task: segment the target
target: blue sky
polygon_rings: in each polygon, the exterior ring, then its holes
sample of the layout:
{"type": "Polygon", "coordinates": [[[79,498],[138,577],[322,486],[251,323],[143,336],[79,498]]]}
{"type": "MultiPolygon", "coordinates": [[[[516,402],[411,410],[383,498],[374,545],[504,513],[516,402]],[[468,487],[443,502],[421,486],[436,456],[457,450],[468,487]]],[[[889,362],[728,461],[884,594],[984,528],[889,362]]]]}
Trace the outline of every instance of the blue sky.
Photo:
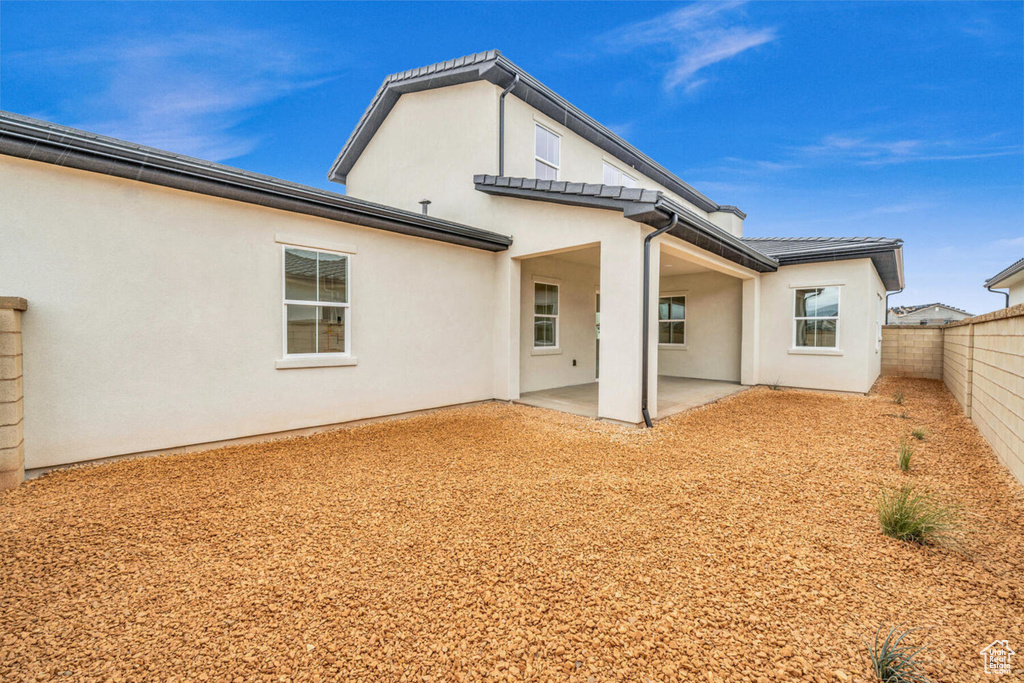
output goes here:
{"type": "Polygon", "coordinates": [[[342,190],[326,180],[327,169],[386,74],[486,49],[499,48],[512,60],[721,204],[736,204],[748,213],[747,236],[869,235],[904,238],[908,288],[892,302],[908,304],[941,301],[980,313],[1002,305],[980,283],[1024,254],[1024,15],[1022,3],[638,3],[113,3],[1,2],[0,7],[0,108],[322,187],[342,190]]]}

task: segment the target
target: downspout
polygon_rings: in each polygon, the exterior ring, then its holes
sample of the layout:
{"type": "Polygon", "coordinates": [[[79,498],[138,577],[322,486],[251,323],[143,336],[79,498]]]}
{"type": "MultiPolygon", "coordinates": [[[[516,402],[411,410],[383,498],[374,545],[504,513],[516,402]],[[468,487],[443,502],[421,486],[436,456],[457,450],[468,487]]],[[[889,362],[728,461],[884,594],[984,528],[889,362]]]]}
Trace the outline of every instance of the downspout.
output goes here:
{"type": "Polygon", "coordinates": [[[673,212],[670,222],[665,226],[645,236],[644,245],[643,282],[642,345],[642,413],[645,425],[649,428],[653,425],[648,409],[648,401],[649,383],[648,379],[649,361],[649,342],[650,266],[650,244],[653,239],[675,227],[679,220],[679,215],[673,212]]]}
{"type": "Polygon", "coordinates": [[[1002,294],[1005,298],[1005,302],[1004,309],[1009,307],[1009,291],[998,291],[994,290],[991,286],[986,285],[985,288],[989,291],[995,294],[1002,294]]]}
{"type": "Polygon", "coordinates": [[[504,176],[504,131],[505,109],[505,96],[516,86],[520,79],[518,72],[510,83],[501,93],[499,100],[499,161],[498,176],[504,176]]]}
{"type": "Polygon", "coordinates": [[[889,323],[889,313],[890,309],[889,304],[889,297],[901,293],[905,288],[899,288],[901,289],[890,292],[887,292],[885,301],[886,305],[885,320],[885,324],[888,325],[889,323]]]}

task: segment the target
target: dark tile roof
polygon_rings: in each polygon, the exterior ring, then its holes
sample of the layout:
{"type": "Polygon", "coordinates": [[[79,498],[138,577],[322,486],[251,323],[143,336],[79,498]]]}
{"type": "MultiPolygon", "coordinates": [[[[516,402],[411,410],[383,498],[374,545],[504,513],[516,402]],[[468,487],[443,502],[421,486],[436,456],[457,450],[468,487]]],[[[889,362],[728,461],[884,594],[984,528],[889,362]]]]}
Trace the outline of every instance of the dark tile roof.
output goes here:
{"type": "Polygon", "coordinates": [[[487,194],[590,208],[622,211],[626,218],[658,228],[663,227],[673,214],[679,216],[679,223],[670,233],[703,249],[758,272],[770,272],[777,269],[779,263],[775,259],[747,245],[741,240],[697,213],[687,208],[661,191],[620,186],[563,181],[555,181],[481,174],[473,177],[476,189],[487,194]]]}
{"type": "Polygon", "coordinates": [[[485,80],[503,88],[510,86],[518,75],[519,80],[510,93],[594,144],[623,163],[654,180],[706,212],[725,211],[745,219],[745,214],[734,206],[717,204],[546,86],[495,50],[491,50],[397,73],[387,76],[355,127],[329,172],[329,179],[344,183],[349,172],[402,94],[421,91],[475,81],[485,80]]]}
{"type": "Polygon", "coordinates": [[[363,226],[493,251],[506,250],[511,243],[511,238],[481,229],[370,202],[244,170],[6,112],[0,110],[0,154],[134,180],[363,226]]]}
{"type": "Polygon", "coordinates": [[[802,237],[786,238],[772,237],[770,238],[744,238],[744,242],[749,244],[763,253],[779,258],[798,257],[804,255],[825,252],[837,252],[843,250],[857,250],[876,247],[895,248],[902,244],[903,240],[879,237],[802,237]]]}
{"type": "Polygon", "coordinates": [[[1003,280],[1024,271],[1024,257],[1009,266],[994,276],[985,281],[985,286],[988,287],[993,286],[1003,280]]]}

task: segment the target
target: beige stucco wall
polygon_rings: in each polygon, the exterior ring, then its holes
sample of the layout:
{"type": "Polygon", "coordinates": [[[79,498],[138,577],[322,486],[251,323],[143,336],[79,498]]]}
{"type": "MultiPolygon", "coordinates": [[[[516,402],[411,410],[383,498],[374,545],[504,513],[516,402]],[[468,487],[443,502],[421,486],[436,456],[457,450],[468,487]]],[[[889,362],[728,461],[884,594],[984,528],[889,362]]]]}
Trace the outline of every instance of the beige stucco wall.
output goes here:
{"type": "Polygon", "coordinates": [[[942,380],[944,357],[942,328],[938,327],[888,325],[883,328],[881,367],[882,374],[889,376],[917,377],[942,380]]]}
{"type": "Polygon", "coordinates": [[[884,288],[869,259],[852,260],[781,267],[778,272],[763,274],[761,280],[760,381],[786,386],[857,392],[867,392],[879,375],[881,366],[880,344],[876,342],[880,317],[879,296],[884,300],[884,288]],[[794,289],[799,288],[840,285],[840,325],[838,350],[816,351],[793,348],[794,289]]]}
{"type": "Polygon", "coordinates": [[[496,264],[500,255],[51,165],[0,156],[0,235],[0,291],[28,298],[32,308],[23,316],[25,465],[31,468],[325,424],[490,398],[496,393],[493,348],[496,264]],[[276,234],[304,237],[311,246],[351,245],[352,354],[359,360],[356,366],[278,370],[274,362],[282,356],[282,258],[276,234]]]}
{"type": "MultiPolygon", "coordinates": [[[[491,198],[475,190],[472,175],[498,173],[498,112],[500,87],[481,81],[448,87],[402,95],[348,175],[346,191],[350,195],[415,211],[421,199],[431,199],[430,214],[491,229],[484,218],[491,198]]],[[[710,215],[626,165],[516,97],[506,97],[505,148],[505,176],[535,177],[535,124],[541,124],[561,136],[559,180],[602,183],[604,160],[637,177],[641,187],[660,190],[734,234],[742,236],[742,221],[736,215],[719,212],[710,215]]]]}
{"type": "Polygon", "coordinates": [[[706,272],[679,276],[662,277],[660,283],[660,296],[682,293],[686,295],[686,348],[670,345],[658,345],[658,368],[661,375],[740,382],[742,322],[742,280],[720,273],[706,272]]]}
{"type": "Polygon", "coordinates": [[[1024,278],[1021,281],[1014,284],[1008,288],[1009,296],[1009,305],[1012,306],[1024,304],[1024,278]]]}
{"type": "Polygon", "coordinates": [[[541,257],[522,260],[520,327],[520,391],[524,392],[594,382],[597,361],[595,318],[596,296],[600,282],[600,268],[568,261],[555,257],[541,257]],[[534,284],[535,280],[559,284],[559,336],[557,349],[533,349],[534,284]]]}

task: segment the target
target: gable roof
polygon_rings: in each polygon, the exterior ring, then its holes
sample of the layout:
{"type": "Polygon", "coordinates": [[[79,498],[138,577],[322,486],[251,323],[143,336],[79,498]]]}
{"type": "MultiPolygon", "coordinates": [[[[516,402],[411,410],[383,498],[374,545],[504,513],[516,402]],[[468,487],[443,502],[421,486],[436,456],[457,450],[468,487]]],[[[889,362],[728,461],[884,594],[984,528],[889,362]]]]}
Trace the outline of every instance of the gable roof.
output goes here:
{"type": "Polygon", "coordinates": [[[889,310],[898,316],[902,316],[929,308],[936,307],[941,307],[970,317],[973,315],[962,309],[941,303],[936,302],[927,304],[917,305],[895,306],[889,310]]]}
{"type": "Polygon", "coordinates": [[[735,206],[717,204],[563,98],[495,50],[491,50],[387,76],[352,132],[328,174],[330,180],[345,184],[348,174],[402,94],[484,80],[505,89],[519,77],[510,93],[582,137],[622,162],[667,188],[706,212],[728,211],[742,218],[747,216],[735,206]]]}
{"type": "Polygon", "coordinates": [[[744,238],[743,242],[777,260],[780,266],[819,262],[866,258],[871,259],[887,291],[894,291],[903,288],[902,240],[882,237],[831,237],[773,238],[744,238]]]}
{"type": "Polygon", "coordinates": [[[511,237],[452,222],[365,201],[252,172],[6,112],[0,110],[0,154],[133,180],[373,228],[491,251],[504,251],[512,242],[511,237]]]}
{"type": "Polygon", "coordinates": [[[663,227],[673,214],[679,215],[679,223],[669,233],[710,252],[758,272],[771,272],[777,270],[779,264],[775,259],[746,244],[740,239],[682,205],[661,191],[610,185],[567,182],[503,176],[475,175],[474,180],[476,189],[487,194],[607,210],[621,210],[626,218],[658,228],[663,227]]]}
{"type": "Polygon", "coordinates": [[[1020,273],[1024,272],[1024,258],[1022,258],[1001,271],[996,275],[985,281],[985,287],[995,287],[999,286],[999,283],[1012,277],[1020,273]]]}

